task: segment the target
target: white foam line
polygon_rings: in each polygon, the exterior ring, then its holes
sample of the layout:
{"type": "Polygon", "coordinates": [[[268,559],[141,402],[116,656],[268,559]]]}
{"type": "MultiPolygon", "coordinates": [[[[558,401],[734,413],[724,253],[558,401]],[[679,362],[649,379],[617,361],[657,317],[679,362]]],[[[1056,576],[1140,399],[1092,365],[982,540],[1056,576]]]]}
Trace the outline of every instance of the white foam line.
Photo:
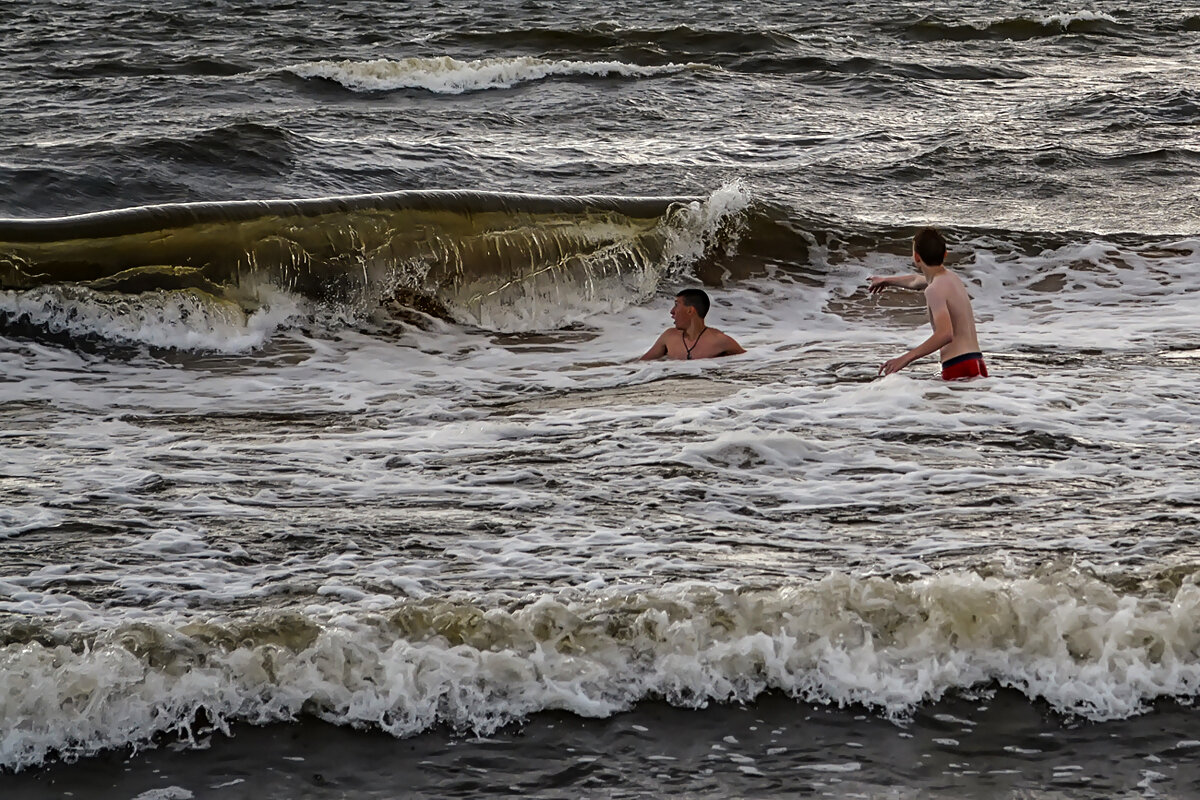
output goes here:
{"type": "Polygon", "coordinates": [[[292,66],[287,69],[300,77],[329,79],[355,91],[383,91],[414,88],[442,94],[460,94],[465,92],[511,87],[521,83],[540,80],[553,76],[598,76],[651,77],[698,69],[716,69],[702,64],[669,64],[658,66],[645,66],[615,61],[585,61],[551,60],[531,57],[492,58],[463,61],[447,56],[426,58],[378,59],[367,61],[318,61],[292,66]]]}

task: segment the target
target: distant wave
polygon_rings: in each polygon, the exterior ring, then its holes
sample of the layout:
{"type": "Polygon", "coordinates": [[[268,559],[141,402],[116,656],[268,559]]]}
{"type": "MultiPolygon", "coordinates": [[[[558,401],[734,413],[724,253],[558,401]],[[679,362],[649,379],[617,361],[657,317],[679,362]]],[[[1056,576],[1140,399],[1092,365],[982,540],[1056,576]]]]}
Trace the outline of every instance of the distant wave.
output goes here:
{"type": "MultiPolygon", "coordinates": [[[[8,699],[0,718],[0,767],[23,769],[56,757],[73,758],[174,733],[189,739],[199,727],[295,720],[298,714],[407,737],[439,724],[484,734],[535,712],[557,709],[588,717],[606,717],[651,698],[696,708],[712,702],[749,702],[767,691],[781,691],[806,702],[867,708],[896,719],[953,691],[997,686],[1014,688],[1062,713],[1101,721],[1139,714],[1160,698],[1192,699],[1200,690],[1200,637],[1194,624],[1200,605],[1200,590],[1186,582],[1149,593],[1132,593],[1079,573],[1060,571],[1036,577],[1004,578],[948,573],[912,581],[835,574],[816,582],[753,590],[695,584],[634,593],[549,595],[498,606],[428,597],[373,611],[352,606],[364,593],[329,586],[330,607],[232,617],[148,619],[91,632],[69,632],[54,618],[0,631],[0,690],[8,699]]],[[[0,609],[25,611],[17,591],[0,609]]]]}
{"type": "Polygon", "coordinates": [[[1098,12],[1084,10],[1076,12],[1037,17],[1023,17],[1005,18],[982,24],[955,24],[926,18],[910,26],[907,31],[911,37],[923,41],[968,41],[976,39],[1008,39],[1021,40],[1069,34],[1084,34],[1117,35],[1130,30],[1127,26],[1111,16],[1098,12]]]}
{"type": "Polygon", "coordinates": [[[552,76],[649,77],[676,73],[704,66],[692,64],[669,64],[658,66],[644,66],[616,61],[584,61],[550,60],[532,57],[494,58],[464,61],[445,56],[433,58],[378,59],[370,61],[320,61],[291,66],[287,70],[303,78],[318,78],[330,80],[354,91],[375,92],[402,89],[421,89],[440,94],[451,94],[511,87],[522,83],[541,80],[552,76]]]}
{"type": "Polygon", "coordinates": [[[752,28],[731,30],[684,25],[671,28],[647,28],[619,27],[610,23],[575,28],[563,27],[538,27],[497,31],[479,30],[454,32],[441,35],[434,40],[440,44],[486,46],[499,50],[523,49],[580,51],[621,51],[634,48],[672,55],[686,54],[707,55],[725,52],[741,52],[771,50],[789,47],[797,42],[796,37],[784,31],[752,28]]]}
{"type": "Polygon", "coordinates": [[[740,60],[734,67],[739,70],[762,74],[788,74],[825,73],[845,75],[857,75],[876,74],[891,77],[899,76],[921,80],[1009,80],[1027,78],[1029,73],[1005,64],[959,62],[945,64],[908,62],[857,55],[846,58],[834,58],[813,55],[799,56],[780,56],[772,54],[754,56],[740,60]]]}
{"type": "Polygon", "coordinates": [[[1099,12],[1085,10],[1072,13],[1050,15],[1039,19],[1043,24],[1060,26],[1065,29],[1069,29],[1074,23],[1082,23],[1103,22],[1119,24],[1117,20],[1109,15],[1099,12]]]}
{"type": "Polygon", "coordinates": [[[1098,91],[1081,97],[1064,98],[1063,102],[1055,111],[1066,115],[1091,118],[1108,122],[1111,126],[1124,126],[1141,124],[1146,120],[1162,123],[1184,125],[1194,125],[1200,118],[1200,90],[1189,87],[1165,85],[1154,89],[1134,94],[1126,92],[1107,90],[1098,91]]]}
{"type": "Polygon", "coordinates": [[[176,163],[204,165],[217,165],[246,174],[278,175],[280,171],[291,167],[295,159],[293,136],[285,130],[276,126],[251,122],[235,122],[191,132],[182,138],[163,135],[136,138],[116,145],[103,143],[114,150],[114,157],[120,156],[125,149],[137,148],[148,156],[176,163]]]}

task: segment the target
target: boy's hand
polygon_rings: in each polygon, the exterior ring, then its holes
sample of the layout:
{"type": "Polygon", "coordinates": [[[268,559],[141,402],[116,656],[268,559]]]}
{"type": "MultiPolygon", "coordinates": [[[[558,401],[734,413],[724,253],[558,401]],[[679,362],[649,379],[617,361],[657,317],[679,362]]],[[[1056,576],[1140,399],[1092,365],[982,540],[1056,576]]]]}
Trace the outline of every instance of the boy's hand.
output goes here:
{"type": "Polygon", "coordinates": [[[888,286],[891,282],[888,277],[878,276],[873,276],[869,278],[868,292],[871,294],[879,293],[888,286]]]}

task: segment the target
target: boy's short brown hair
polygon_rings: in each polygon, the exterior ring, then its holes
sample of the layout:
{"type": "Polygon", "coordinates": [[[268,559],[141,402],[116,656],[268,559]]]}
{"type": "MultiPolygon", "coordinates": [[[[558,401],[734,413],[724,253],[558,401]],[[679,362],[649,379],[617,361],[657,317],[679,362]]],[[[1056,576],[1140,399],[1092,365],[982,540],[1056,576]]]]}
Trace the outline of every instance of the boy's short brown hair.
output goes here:
{"type": "Polygon", "coordinates": [[[919,231],[913,239],[913,245],[914,251],[927,266],[939,266],[943,264],[947,250],[946,241],[940,232],[932,227],[926,227],[919,231]]]}
{"type": "Polygon", "coordinates": [[[684,304],[696,310],[699,317],[704,318],[708,312],[710,307],[710,300],[706,292],[700,289],[692,288],[680,290],[675,297],[681,298],[684,304]]]}

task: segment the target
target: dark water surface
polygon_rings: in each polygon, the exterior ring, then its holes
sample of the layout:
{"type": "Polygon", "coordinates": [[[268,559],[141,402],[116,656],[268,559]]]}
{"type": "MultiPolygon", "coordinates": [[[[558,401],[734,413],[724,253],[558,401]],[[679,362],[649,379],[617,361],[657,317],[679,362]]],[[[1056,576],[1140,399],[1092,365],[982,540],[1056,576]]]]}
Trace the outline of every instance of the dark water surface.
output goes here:
{"type": "Polygon", "coordinates": [[[81,768],[56,767],[14,779],[9,796],[17,800],[56,796],[108,798],[141,797],[252,797],[275,798],[382,797],[661,797],[665,792],[685,797],[744,797],[774,795],[824,797],[1012,797],[1041,798],[1192,797],[1200,788],[1200,764],[1194,711],[1168,705],[1147,716],[1103,725],[1064,719],[1044,708],[1030,707],[1020,695],[1002,690],[983,702],[946,700],[926,707],[913,719],[899,725],[856,710],[813,707],[768,694],[749,706],[693,711],[651,702],[601,721],[543,712],[517,728],[506,728],[487,738],[459,737],[436,730],[405,740],[309,722],[263,728],[238,726],[231,737],[206,738],[201,752],[166,747],[132,756],[110,753],[81,768]]]}
{"type": "Polygon", "coordinates": [[[566,2],[501,2],[477,13],[438,3],[357,3],[343,10],[312,3],[225,3],[29,3],[4,10],[4,70],[12,77],[0,129],[4,210],[11,216],[67,214],[154,202],[286,198],[430,188],[640,195],[694,194],[735,178],[749,182],[766,195],[844,218],[903,223],[921,215],[948,224],[1058,231],[1193,232],[1199,98],[1193,53],[1200,35],[1200,5],[1066,7],[1042,3],[962,4],[805,3],[782,8],[760,3],[619,3],[596,7],[566,2]]]}

